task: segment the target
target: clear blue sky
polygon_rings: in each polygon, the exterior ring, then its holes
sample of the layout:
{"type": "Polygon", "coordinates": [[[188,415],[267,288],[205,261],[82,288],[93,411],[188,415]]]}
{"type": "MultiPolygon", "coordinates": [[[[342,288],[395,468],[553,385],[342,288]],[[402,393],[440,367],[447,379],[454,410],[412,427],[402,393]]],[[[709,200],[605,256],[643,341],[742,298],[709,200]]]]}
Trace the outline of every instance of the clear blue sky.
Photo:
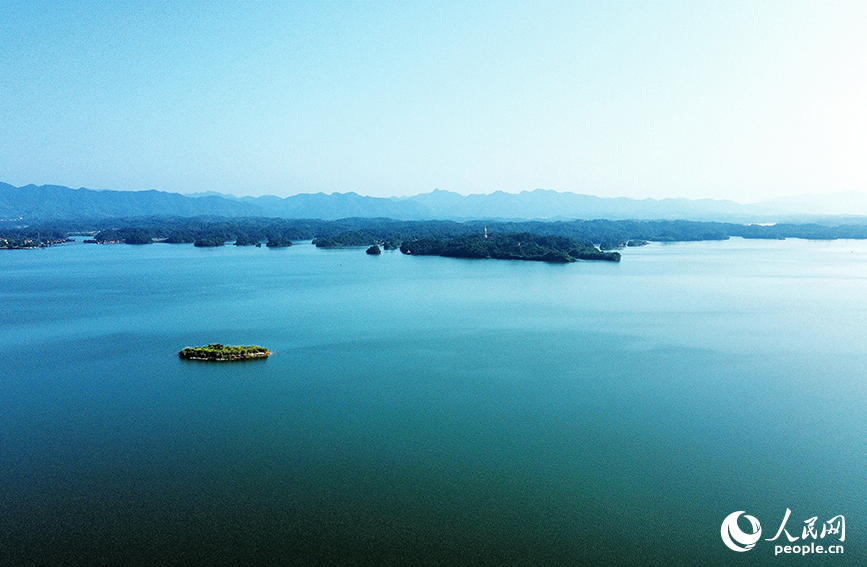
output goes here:
{"type": "Polygon", "coordinates": [[[411,195],[439,188],[464,193],[516,192],[541,188],[606,196],[724,198],[747,202],[775,196],[867,189],[867,2],[818,2],[395,2],[5,2],[0,5],[0,181],[123,190],[216,191],[243,195],[352,192],[375,196],[411,195]]]}

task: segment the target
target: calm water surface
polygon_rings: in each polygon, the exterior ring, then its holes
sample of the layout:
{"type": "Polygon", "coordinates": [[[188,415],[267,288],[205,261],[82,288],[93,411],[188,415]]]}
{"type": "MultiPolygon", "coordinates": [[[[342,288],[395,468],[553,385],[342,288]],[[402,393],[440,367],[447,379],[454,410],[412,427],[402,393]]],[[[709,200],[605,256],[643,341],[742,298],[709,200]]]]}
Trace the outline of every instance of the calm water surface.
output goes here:
{"type": "Polygon", "coordinates": [[[0,565],[772,565],[864,565],[867,560],[867,369],[867,242],[732,241],[654,245],[624,250],[620,264],[584,262],[566,265],[363,254],[363,249],[319,250],[305,243],[287,249],[243,248],[196,249],[190,245],[104,246],[73,244],[42,250],[0,252],[0,565]],[[846,517],[845,555],[774,558],[773,538],[788,507],[792,511],[786,530],[799,537],[805,520],[817,516],[816,527],[840,513],[846,517]],[[265,345],[276,354],[268,359],[222,365],[181,361],[178,349],[212,342],[265,345]],[[730,552],[719,537],[722,518],[741,509],[761,520],[763,539],[747,553],[730,552]]]}

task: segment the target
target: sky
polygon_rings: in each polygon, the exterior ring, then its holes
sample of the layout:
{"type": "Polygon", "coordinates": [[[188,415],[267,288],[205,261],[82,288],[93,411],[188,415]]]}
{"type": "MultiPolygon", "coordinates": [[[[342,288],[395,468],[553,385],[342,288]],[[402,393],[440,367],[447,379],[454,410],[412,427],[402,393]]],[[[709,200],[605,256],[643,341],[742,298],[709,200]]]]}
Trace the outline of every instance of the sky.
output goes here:
{"type": "Polygon", "coordinates": [[[375,197],[413,195],[439,189],[466,194],[548,189],[604,196],[713,198],[749,202],[781,196],[867,189],[867,2],[508,2],[403,2],[48,2],[3,0],[0,6],[0,181],[17,186],[51,184],[98,189],[228,193],[242,195],[354,192],[375,197]]]}

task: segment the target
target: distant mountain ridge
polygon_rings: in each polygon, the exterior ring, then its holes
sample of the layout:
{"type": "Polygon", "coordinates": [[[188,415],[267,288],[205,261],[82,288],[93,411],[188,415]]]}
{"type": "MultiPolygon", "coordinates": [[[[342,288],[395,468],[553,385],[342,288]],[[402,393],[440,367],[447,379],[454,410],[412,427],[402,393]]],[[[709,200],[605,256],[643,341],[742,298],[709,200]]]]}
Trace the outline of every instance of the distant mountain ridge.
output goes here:
{"type": "Polygon", "coordinates": [[[514,194],[498,191],[491,194],[462,195],[439,189],[415,196],[386,198],[362,196],[355,193],[301,194],[283,198],[274,196],[238,197],[210,192],[191,195],[154,191],[123,191],[79,189],[53,185],[16,187],[0,182],[0,219],[22,221],[157,216],[180,216],[302,218],[330,220],[359,217],[405,220],[536,219],[559,220],[580,219],[693,220],[749,223],[754,222],[806,221],[821,215],[867,216],[867,194],[855,191],[822,196],[808,195],[775,199],[753,204],[741,204],[726,200],[702,199],[649,199],[609,198],[539,189],[514,194]]]}
{"type": "Polygon", "coordinates": [[[0,182],[0,219],[49,220],[78,218],[83,219],[93,219],[117,217],[152,216],[261,216],[262,212],[259,208],[214,196],[195,199],[180,194],[155,191],[96,191],[84,188],[78,189],[52,185],[16,187],[0,182]]]}

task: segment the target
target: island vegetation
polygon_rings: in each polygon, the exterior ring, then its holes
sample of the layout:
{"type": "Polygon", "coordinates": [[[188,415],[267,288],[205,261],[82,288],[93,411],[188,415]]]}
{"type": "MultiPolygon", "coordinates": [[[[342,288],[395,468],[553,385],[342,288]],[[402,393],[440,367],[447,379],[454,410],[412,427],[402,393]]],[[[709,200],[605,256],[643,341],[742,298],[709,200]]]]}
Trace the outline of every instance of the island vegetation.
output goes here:
{"type": "Polygon", "coordinates": [[[218,246],[233,242],[240,246],[266,244],[271,248],[291,245],[293,241],[311,241],[319,248],[361,247],[363,252],[376,243],[385,251],[405,246],[418,256],[426,249],[438,249],[447,255],[486,258],[538,259],[550,252],[568,262],[561,252],[576,259],[615,259],[601,253],[649,242],[723,240],[733,237],[764,239],[802,238],[815,240],[834,239],[867,239],[867,224],[784,224],[766,225],[687,221],[590,220],[530,221],[478,220],[461,222],[441,220],[407,221],[378,218],[350,218],[331,221],[310,219],[187,217],[145,217],[141,218],[59,220],[23,225],[21,221],[0,222],[0,248],[38,248],[66,242],[71,234],[88,236],[87,242],[141,244],[158,243],[218,246]],[[562,237],[578,243],[551,246],[552,242],[545,243],[542,237],[562,237]],[[526,252],[527,234],[532,235],[532,243],[551,250],[526,252]],[[482,242],[486,226],[490,237],[487,243],[482,242]]]}
{"type": "Polygon", "coordinates": [[[261,246],[260,242],[246,233],[241,233],[236,236],[236,239],[234,245],[237,246],[261,246]]]}
{"type": "Polygon", "coordinates": [[[207,237],[197,238],[194,242],[194,247],[220,247],[225,245],[225,241],[218,236],[213,236],[211,237],[207,237]]]}
{"type": "Polygon", "coordinates": [[[266,247],[273,248],[282,248],[292,246],[292,242],[290,238],[283,235],[276,235],[269,238],[267,244],[266,242],[266,247]]]}
{"type": "Polygon", "coordinates": [[[201,347],[187,347],[181,350],[178,354],[180,358],[190,360],[215,361],[233,361],[267,357],[271,354],[266,348],[258,346],[228,346],[216,343],[201,347]]]}

